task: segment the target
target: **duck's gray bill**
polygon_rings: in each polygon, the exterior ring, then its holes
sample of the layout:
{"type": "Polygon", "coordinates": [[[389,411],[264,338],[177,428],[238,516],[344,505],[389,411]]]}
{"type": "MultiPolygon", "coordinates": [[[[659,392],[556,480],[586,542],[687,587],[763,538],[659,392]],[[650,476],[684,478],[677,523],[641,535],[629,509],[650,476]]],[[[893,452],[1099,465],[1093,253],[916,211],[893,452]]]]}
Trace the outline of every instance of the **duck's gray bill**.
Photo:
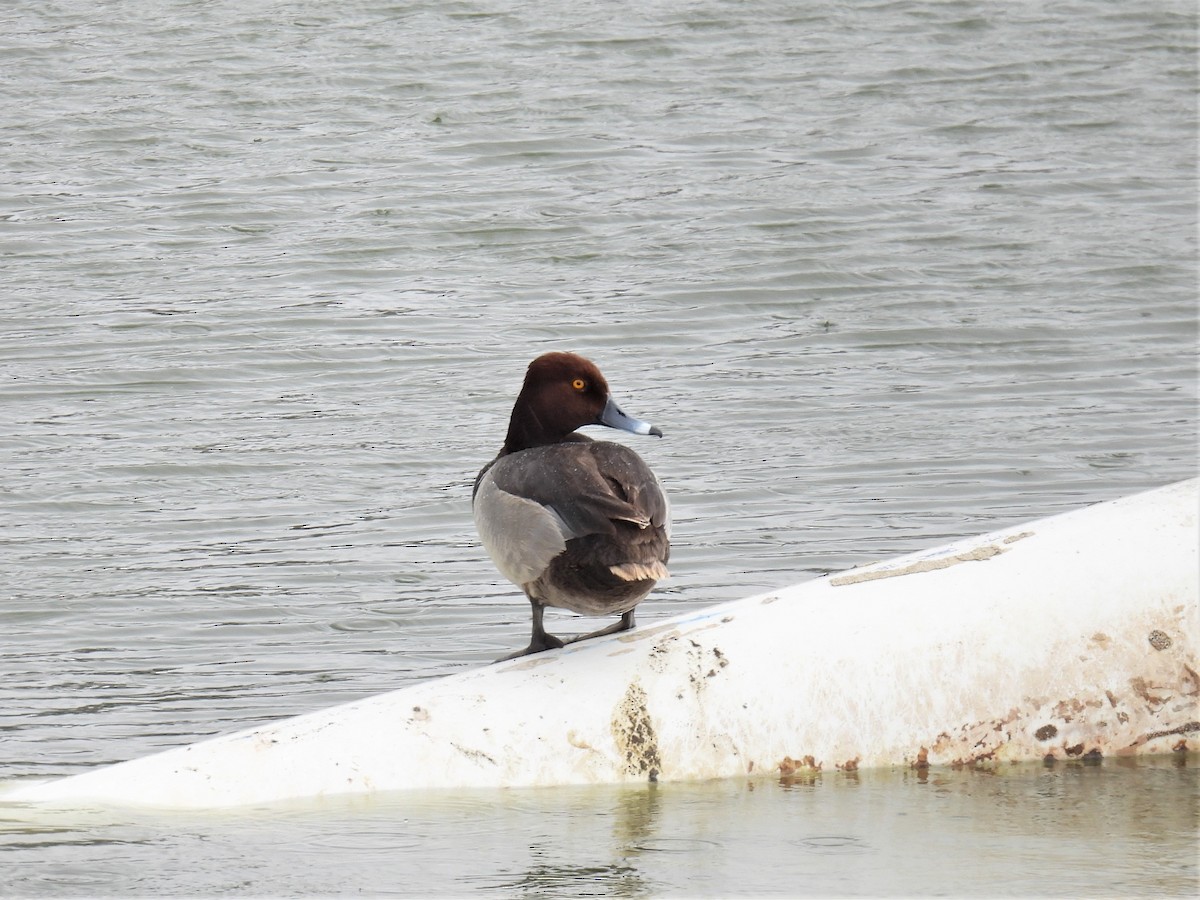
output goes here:
{"type": "Polygon", "coordinates": [[[663,437],[662,431],[648,422],[631,417],[620,409],[610,396],[598,420],[600,424],[641,435],[651,435],[663,437]]]}

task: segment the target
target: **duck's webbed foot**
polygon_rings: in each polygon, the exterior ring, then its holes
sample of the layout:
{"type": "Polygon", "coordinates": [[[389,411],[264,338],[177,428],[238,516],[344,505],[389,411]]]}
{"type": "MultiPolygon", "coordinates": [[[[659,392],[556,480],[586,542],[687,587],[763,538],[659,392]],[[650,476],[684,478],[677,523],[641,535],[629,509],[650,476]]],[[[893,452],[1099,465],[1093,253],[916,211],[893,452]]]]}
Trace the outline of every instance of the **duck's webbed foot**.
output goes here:
{"type": "Polygon", "coordinates": [[[497,662],[509,660],[551,649],[561,648],[566,645],[563,641],[553,635],[543,634],[542,640],[533,639],[527,647],[523,649],[502,657],[496,660],[497,662]]]}
{"type": "Polygon", "coordinates": [[[593,638],[630,630],[634,627],[635,622],[634,611],[631,609],[624,613],[616,623],[596,631],[568,639],[565,643],[572,643],[593,638]]]}
{"type": "Polygon", "coordinates": [[[544,605],[531,599],[532,613],[532,632],[529,646],[521,650],[500,658],[497,662],[513,659],[550,649],[556,649],[565,646],[564,641],[546,632],[543,626],[544,605]]]}

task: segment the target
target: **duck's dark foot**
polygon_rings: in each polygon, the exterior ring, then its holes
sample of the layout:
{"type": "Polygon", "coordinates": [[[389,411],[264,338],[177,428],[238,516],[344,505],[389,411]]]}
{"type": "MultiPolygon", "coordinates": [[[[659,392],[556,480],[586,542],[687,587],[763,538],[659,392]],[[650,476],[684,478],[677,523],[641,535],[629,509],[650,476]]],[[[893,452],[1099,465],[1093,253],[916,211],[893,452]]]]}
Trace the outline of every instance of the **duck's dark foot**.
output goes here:
{"type": "Polygon", "coordinates": [[[528,646],[521,650],[497,659],[496,662],[509,660],[551,649],[561,648],[565,645],[563,640],[543,632],[540,636],[535,635],[528,646]]]}
{"type": "Polygon", "coordinates": [[[529,647],[496,660],[498,662],[517,658],[550,649],[560,648],[564,646],[563,641],[545,631],[543,625],[544,606],[530,597],[532,608],[532,633],[529,647]]]}
{"type": "Polygon", "coordinates": [[[589,633],[568,639],[565,643],[572,643],[598,637],[630,630],[633,628],[635,623],[633,610],[629,610],[621,616],[618,622],[599,630],[589,633]]]}

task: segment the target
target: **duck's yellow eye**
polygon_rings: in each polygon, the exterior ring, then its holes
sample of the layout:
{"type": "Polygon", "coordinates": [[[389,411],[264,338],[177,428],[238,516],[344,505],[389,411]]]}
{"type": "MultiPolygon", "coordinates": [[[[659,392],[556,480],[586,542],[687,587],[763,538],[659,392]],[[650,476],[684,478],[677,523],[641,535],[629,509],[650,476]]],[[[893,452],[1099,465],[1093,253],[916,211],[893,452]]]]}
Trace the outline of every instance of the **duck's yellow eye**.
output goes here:
{"type": "Polygon", "coordinates": [[[577,378],[572,381],[572,386],[575,390],[580,391],[584,390],[586,386],[586,382],[582,378],[577,378]]]}

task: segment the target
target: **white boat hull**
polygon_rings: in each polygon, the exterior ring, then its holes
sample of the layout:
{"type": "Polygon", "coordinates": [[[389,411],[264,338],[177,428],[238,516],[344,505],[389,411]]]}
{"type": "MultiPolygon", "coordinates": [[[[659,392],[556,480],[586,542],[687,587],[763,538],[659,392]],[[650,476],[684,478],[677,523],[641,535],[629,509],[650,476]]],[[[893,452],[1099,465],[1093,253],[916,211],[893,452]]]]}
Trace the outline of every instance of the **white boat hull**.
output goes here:
{"type": "Polygon", "coordinates": [[[1197,674],[1198,546],[1198,479],[658,622],[634,631],[430,681],[336,707],[53,781],[17,784],[0,795],[4,801],[124,804],[185,808],[233,806],[304,797],[422,788],[504,787],[694,779],[882,766],[992,765],[1007,761],[1090,758],[1189,751],[1200,737],[1200,678],[1197,674]]]}

